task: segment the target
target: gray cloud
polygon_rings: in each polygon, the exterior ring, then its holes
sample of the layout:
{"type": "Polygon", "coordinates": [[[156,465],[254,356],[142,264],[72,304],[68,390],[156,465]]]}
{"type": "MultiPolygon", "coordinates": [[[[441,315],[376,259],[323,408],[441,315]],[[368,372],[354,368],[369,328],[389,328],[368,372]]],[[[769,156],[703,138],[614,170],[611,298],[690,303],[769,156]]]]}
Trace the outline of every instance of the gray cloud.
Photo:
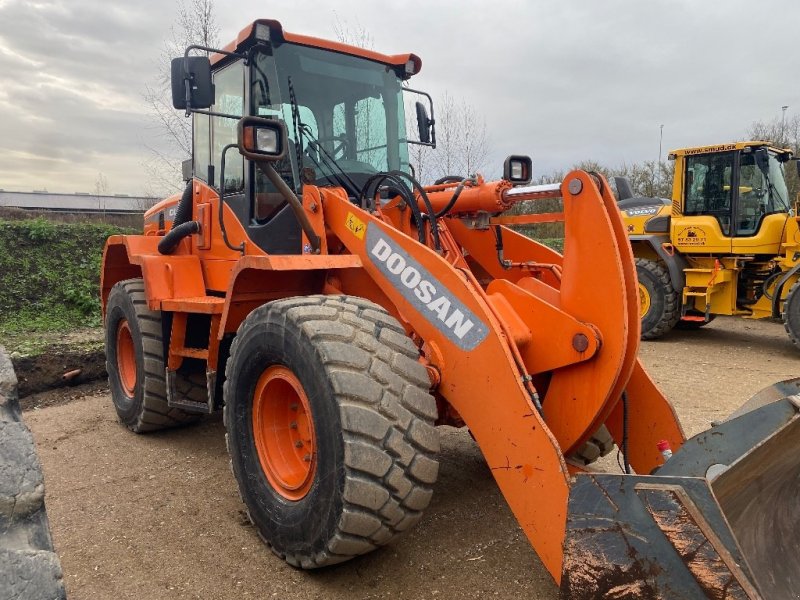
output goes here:
{"type": "MultiPolygon", "coordinates": [[[[440,96],[445,91],[466,99],[486,119],[490,133],[493,165],[499,168],[505,155],[519,152],[533,154],[537,173],[561,169],[586,158],[610,164],[657,159],[659,124],[664,124],[664,149],[743,138],[751,121],[779,117],[781,105],[790,105],[790,115],[800,108],[800,92],[794,78],[793,42],[800,6],[795,0],[755,3],[742,0],[670,1],[607,0],[603,2],[448,1],[440,2],[360,0],[334,6],[340,18],[370,30],[377,50],[392,53],[412,50],[423,58],[424,68],[413,84],[440,96]]],[[[68,190],[90,190],[99,172],[105,173],[114,192],[140,193],[145,186],[148,147],[164,148],[164,139],[148,118],[143,89],[158,77],[158,59],[176,12],[173,2],[110,3],[93,0],[0,0],[0,188],[68,190]]],[[[258,17],[278,18],[287,30],[333,38],[334,7],[306,0],[268,5],[259,0],[216,0],[223,41],[231,40],[246,23],[258,17]]]]}

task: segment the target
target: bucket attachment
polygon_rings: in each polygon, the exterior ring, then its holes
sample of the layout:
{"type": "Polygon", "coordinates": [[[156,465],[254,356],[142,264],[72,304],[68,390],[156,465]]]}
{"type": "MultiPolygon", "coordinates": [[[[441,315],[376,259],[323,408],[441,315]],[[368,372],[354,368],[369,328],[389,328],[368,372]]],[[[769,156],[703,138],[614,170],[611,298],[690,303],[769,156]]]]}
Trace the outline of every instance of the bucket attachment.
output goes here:
{"type": "Polygon", "coordinates": [[[736,416],[688,440],[664,465],[651,475],[578,474],[570,491],[561,590],[561,597],[580,600],[598,598],[621,599],[781,599],[800,598],[800,559],[796,550],[800,532],[800,396],[789,396],[736,416]]]}

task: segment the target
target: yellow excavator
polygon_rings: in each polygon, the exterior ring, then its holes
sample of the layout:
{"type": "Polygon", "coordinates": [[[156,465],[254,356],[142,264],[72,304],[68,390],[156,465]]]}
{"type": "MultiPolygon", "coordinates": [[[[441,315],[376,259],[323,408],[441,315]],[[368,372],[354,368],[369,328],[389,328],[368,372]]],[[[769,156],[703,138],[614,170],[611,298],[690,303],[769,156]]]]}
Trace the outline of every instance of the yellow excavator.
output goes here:
{"type": "Polygon", "coordinates": [[[695,329],[703,326],[719,315],[734,315],[752,319],[772,318],[782,319],[791,341],[800,348],[800,231],[796,207],[790,200],[784,172],[784,165],[792,159],[792,152],[763,141],[749,141],[680,149],[670,152],[669,159],[675,161],[672,199],[635,197],[626,179],[617,178],[618,202],[636,260],[643,340],[658,338],[674,328],[695,329]]]}

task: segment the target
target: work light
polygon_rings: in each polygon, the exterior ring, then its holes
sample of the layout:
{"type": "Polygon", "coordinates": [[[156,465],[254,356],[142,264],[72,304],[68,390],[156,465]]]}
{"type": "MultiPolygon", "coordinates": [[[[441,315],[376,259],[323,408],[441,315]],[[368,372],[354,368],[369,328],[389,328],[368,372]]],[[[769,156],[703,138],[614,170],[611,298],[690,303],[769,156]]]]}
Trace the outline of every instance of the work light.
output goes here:
{"type": "Polygon", "coordinates": [[[532,161],[530,157],[521,155],[511,155],[504,162],[503,178],[515,185],[523,185],[530,182],[532,175],[532,161]]]}

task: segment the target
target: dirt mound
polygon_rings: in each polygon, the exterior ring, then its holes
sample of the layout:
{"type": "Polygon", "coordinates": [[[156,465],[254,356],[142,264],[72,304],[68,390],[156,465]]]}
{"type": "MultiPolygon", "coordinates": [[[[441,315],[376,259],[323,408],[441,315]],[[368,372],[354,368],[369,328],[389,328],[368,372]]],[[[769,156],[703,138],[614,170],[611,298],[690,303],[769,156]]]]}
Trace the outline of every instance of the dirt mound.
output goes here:
{"type": "Polygon", "coordinates": [[[103,343],[103,330],[99,328],[84,328],[67,333],[30,334],[22,340],[9,338],[5,340],[19,383],[19,397],[24,398],[36,393],[67,386],[72,386],[106,379],[105,358],[103,343]]]}

